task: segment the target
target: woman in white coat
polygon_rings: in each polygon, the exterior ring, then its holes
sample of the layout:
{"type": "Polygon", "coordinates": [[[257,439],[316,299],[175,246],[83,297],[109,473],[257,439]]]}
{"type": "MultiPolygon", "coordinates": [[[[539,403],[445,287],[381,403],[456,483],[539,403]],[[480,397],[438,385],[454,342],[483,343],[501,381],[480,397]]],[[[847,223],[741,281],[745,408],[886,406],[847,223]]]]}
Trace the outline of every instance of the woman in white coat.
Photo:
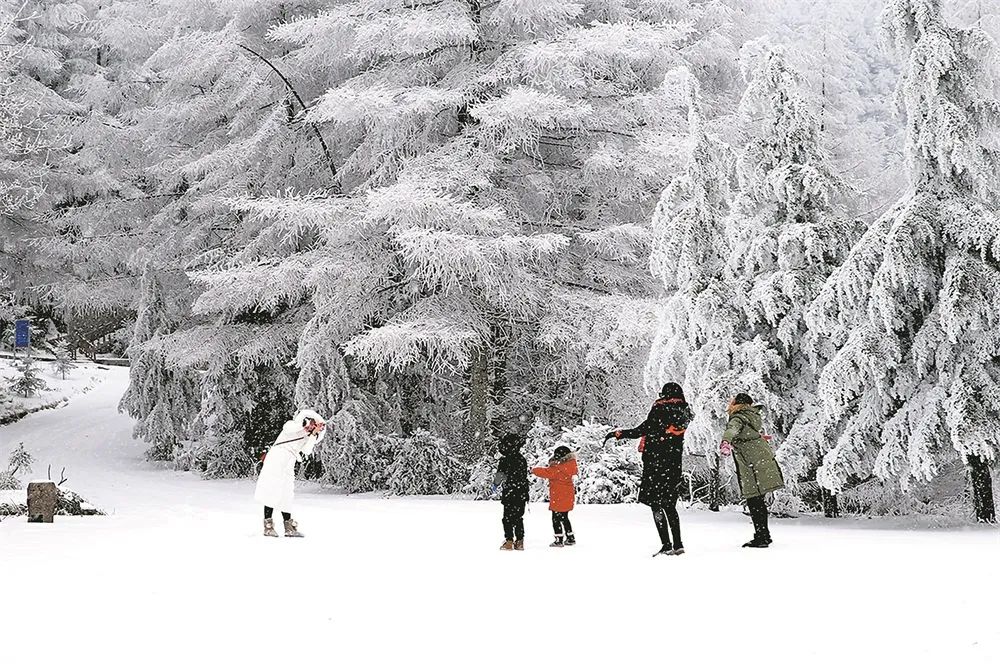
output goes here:
{"type": "Polygon", "coordinates": [[[325,436],[325,422],[320,415],[311,410],[301,410],[290,421],[286,422],[275,442],[267,451],[256,486],[255,499],[264,505],[264,536],[277,537],[273,522],[273,512],[275,508],[281,511],[284,523],[284,536],[289,537],[303,537],[290,513],[294,495],[294,465],[304,457],[311,454],[314,447],[325,436]]]}

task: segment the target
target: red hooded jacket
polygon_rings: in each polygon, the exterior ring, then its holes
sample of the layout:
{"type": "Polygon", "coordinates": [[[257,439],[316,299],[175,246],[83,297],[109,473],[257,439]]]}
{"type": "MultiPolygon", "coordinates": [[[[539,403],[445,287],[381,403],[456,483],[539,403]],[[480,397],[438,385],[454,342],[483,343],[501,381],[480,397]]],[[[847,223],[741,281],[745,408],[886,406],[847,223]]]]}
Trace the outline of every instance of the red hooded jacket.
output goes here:
{"type": "Polygon", "coordinates": [[[551,461],[548,467],[536,467],[531,470],[533,474],[539,477],[548,479],[550,500],[549,505],[550,510],[556,512],[567,512],[573,510],[575,499],[575,488],[573,482],[573,476],[578,474],[578,468],[575,454],[571,453],[561,460],[551,461]]]}

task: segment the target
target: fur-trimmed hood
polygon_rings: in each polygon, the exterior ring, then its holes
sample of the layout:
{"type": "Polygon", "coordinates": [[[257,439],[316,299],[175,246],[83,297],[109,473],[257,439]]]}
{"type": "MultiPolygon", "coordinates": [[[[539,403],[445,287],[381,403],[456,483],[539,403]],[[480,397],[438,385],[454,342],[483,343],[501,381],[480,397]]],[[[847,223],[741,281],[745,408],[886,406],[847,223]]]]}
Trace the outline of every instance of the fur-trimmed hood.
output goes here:
{"type": "Polygon", "coordinates": [[[731,404],[727,406],[727,412],[730,418],[736,414],[743,411],[751,410],[755,411],[759,415],[763,410],[764,406],[761,404],[731,404]]]}

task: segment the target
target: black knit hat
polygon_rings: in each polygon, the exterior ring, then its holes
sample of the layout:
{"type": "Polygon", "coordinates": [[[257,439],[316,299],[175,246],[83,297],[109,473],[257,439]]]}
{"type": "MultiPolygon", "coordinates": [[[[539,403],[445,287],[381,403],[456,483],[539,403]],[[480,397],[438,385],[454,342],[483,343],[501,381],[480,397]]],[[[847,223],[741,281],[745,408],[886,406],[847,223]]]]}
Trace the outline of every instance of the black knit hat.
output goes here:
{"type": "Polygon", "coordinates": [[[557,459],[560,459],[565,457],[571,453],[571,449],[564,445],[560,445],[554,450],[553,457],[557,459]]]}
{"type": "Polygon", "coordinates": [[[745,393],[738,393],[733,400],[733,403],[739,405],[753,405],[753,400],[749,394],[745,393]]]}
{"type": "Polygon", "coordinates": [[[522,438],[515,433],[506,433],[501,439],[498,445],[498,449],[502,452],[509,451],[511,452],[519,450],[523,444],[522,438]]]}
{"type": "Polygon", "coordinates": [[[674,382],[670,382],[663,385],[660,394],[661,398],[685,400],[683,389],[680,384],[674,382]]]}

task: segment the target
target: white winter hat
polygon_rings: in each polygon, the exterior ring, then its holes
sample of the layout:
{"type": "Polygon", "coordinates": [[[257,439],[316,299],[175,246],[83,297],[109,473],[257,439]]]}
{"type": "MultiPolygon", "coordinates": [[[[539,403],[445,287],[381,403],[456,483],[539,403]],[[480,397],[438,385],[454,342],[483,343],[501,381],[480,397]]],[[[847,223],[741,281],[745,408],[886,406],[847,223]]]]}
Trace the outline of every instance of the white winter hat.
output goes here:
{"type": "Polygon", "coordinates": [[[307,421],[311,420],[316,422],[325,423],[325,420],[317,412],[307,409],[298,411],[293,419],[295,422],[305,426],[307,421]]]}

